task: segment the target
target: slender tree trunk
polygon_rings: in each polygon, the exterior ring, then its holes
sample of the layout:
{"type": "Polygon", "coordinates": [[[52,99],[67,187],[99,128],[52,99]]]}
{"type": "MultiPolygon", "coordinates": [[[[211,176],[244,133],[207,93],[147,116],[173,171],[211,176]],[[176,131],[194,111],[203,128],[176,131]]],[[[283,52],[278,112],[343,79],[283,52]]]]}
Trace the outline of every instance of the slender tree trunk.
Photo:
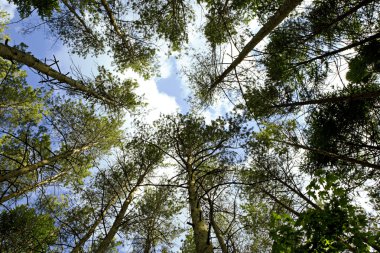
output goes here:
{"type": "Polygon", "coordinates": [[[379,170],[380,169],[380,165],[371,163],[364,161],[359,160],[342,155],[332,153],[327,151],[316,149],[303,145],[285,141],[275,140],[273,140],[277,142],[286,144],[294,147],[299,148],[310,151],[316,153],[333,158],[350,163],[355,164],[359,164],[363,166],[379,170]]]}
{"type": "Polygon", "coordinates": [[[302,42],[305,42],[309,40],[317,35],[321,33],[340,21],[341,21],[347,17],[354,13],[361,8],[375,1],[373,0],[362,0],[356,5],[344,13],[335,18],[334,20],[327,25],[321,26],[320,26],[315,30],[314,30],[313,34],[311,34],[302,42]]]}
{"type": "Polygon", "coordinates": [[[25,187],[18,191],[7,195],[0,198],[0,204],[1,204],[11,199],[18,197],[23,194],[31,191],[39,187],[56,181],[63,177],[63,176],[68,173],[64,171],[59,173],[36,184],[29,186],[25,187]]]}
{"type": "Polygon", "coordinates": [[[188,187],[189,203],[193,229],[194,233],[194,239],[196,247],[196,251],[199,253],[213,253],[213,247],[210,240],[209,235],[208,227],[204,220],[199,202],[199,197],[196,190],[196,186],[195,179],[191,165],[187,165],[188,177],[188,187]]]}
{"type": "Polygon", "coordinates": [[[290,212],[298,217],[299,215],[300,217],[300,213],[284,203],[275,196],[268,191],[267,191],[263,188],[261,188],[261,191],[265,194],[267,195],[278,204],[283,207],[290,212]]]}
{"type": "Polygon", "coordinates": [[[94,144],[86,145],[76,149],[72,149],[64,152],[60,154],[53,156],[31,165],[24,166],[16,170],[13,170],[3,175],[0,175],[0,182],[2,182],[10,179],[16,177],[27,174],[28,173],[37,170],[37,169],[47,165],[51,165],[59,161],[59,160],[68,158],[71,156],[86,150],[94,146],[95,146],[95,142],[94,144]]]}
{"type": "Polygon", "coordinates": [[[144,249],[144,253],[150,253],[151,245],[151,241],[149,235],[148,235],[147,239],[145,241],[144,249]]]}
{"type": "Polygon", "coordinates": [[[296,194],[301,198],[307,202],[310,205],[316,209],[320,209],[320,207],[307,197],[301,192],[297,189],[293,187],[284,180],[276,176],[275,174],[271,173],[270,168],[267,168],[268,171],[275,180],[279,182],[286,187],[291,191],[296,194]]]}
{"type": "Polygon", "coordinates": [[[100,244],[98,248],[95,252],[96,253],[102,253],[106,252],[106,251],[119,229],[119,228],[123,221],[125,215],[129,206],[133,199],[135,191],[139,188],[138,187],[143,181],[147,173],[146,171],[144,174],[140,175],[140,176],[137,181],[135,186],[132,188],[124,202],[113,223],[111,227],[106,236],[100,244]]]}
{"type": "Polygon", "coordinates": [[[112,11],[109,6],[106,0],[101,0],[101,2],[106,12],[111,24],[113,27],[117,35],[120,37],[124,44],[124,46],[128,48],[128,51],[131,53],[132,57],[134,53],[132,47],[131,49],[131,45],[130,41],[127,40],[126,35],[126,34],[122,32],[116,22],[116,20],[114,16],[113,15],[112,11]]]}
{"type": "Polygon", "coordinates": [[[215,89],[224,79],[228,74],[236,68],[255,47],[259,43],[288,16],[290,12],[294,10],[303,0],[286,0],[283,4],[277,11],[257,33],[245,46],[239,54],[231,64],[224,70],[222,74],[217,77],[215,81],[211,84],[209,88],[209,92],[215,89]]]}
{"type": "Polygon", "coordinates": [[[305,101],[293,102],[290,103],[278,104],[270,107],[273,108],[281,108],[298,106],[311,105],[323,104],[330,103],[337,103],[347,101],[352,101],[368,99],[380,97],[380,91],[374,91],[372,92],[360,93],[347,96],[335,97],[330,97],[317,99],[313,99],[305,101]]]}
{"type": "Polygon", "coordinates": [[[79,253],[83,246],[89,239],[95,231],[95,230],[99,225],[102,221],[104,217],[109,209],[115,202],[117,200],[117,196],[115,195],[109,202],[98,217],[97,218],[93,224],[86,233],[75,246],[73,250],[72,249],[72,253],[79,253]]]}
{"type": "Polygon", "coordinates": [[[104,95],[99,94],[93,90],[87,87],[80,81],[75,80],[55,70],[48,65],[42,62],[36,58],[32,55],[19,50],[17,48],[8,46],[4,44],[0,43],[0,56],[13,62],[14,61],[24,64],[34,69],[39,72],[57,80],[68,85],[70,90],[76,91],[81,93],[87,96],[95,98],[105,102],[107,104],[116,106],[119,104],[111,98],[104,95]]]}
{"type": "Polygon", "coordinates": [[[339,53],[364,44],[368,42],[376,40],[379,38],[380,38],[380,33],[377,33],[373,35],[362,40],[358,41],[339,49],[331,51],[316,57],[310,59],[305,61],[299,62],[294,64],[295,67],[302,65],[304,65],[312,62],[316,60],[325,58],[339,53]]]}
{"type": "Polygon", "coordinates": [[[217,238],[222,251],[222,253],[228,253],[228,249],[225,243],[223,236],[219,227],[216,223],[214,219],[213,215],[210,215],[210,219],[211,223],[212,226],[214,231],[217,238]]]}
{"type": "Polygon", "coordinates": [[[83,18],[80,17],[73,6],[69,4],[70,3],[66,0],[62,0],[62,2],[75,17],[81,24],[86,32],[89,34],[91,34],[91,38],[92,36],[96,41],[97,39],[94,35],[92,31],[87,25],[83,18]]]}

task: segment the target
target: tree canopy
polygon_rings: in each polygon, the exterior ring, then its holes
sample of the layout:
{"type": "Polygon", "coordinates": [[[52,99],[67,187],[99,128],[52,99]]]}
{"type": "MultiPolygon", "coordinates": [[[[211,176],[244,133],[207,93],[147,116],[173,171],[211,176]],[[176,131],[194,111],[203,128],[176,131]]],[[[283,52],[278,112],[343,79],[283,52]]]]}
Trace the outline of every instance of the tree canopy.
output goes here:
{"type": "MultiPolygon", "coordinates": [[[[0,252],[196,252],[200,253],[223,252],[380,252],[380,124],[380,2],[373,0],[278,0],[274,1],[252,0],[151,0],[84,0],[27,1],[7,0],[17,11],[15,19],[9,20],[6,13],[0,11],[0,252]],[[170,114],[162,114],[151,123],[145,108],[148,104],[141,92],[144,83],[157,81],[163,56],[169,57],[179,71],[176,75],[189,90],[189,108],[170,114]],[[73,55],[71,66],[54,55],[39,50],[29,51],[30,36],[44,32],[56,41],[66,53],[73,55]],[[19,31],[24,31],[24,42],[15,44],[11,37],[19,31]],[[94,60],[91,66],[79,66],[75,59],[86,63],[94,60]]],[[[161,82],[173,82],[162,77],[161,82]]]]}

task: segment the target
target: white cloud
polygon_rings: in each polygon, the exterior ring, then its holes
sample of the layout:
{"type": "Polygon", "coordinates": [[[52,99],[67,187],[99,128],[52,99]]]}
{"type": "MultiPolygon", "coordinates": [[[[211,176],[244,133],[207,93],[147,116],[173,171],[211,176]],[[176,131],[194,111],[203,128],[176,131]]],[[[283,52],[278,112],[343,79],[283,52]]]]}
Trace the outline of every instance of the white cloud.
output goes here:
{"type": "MultiPolygon", "coordinates": [[[[178,112],[180,108],[175,99],[175,97],[170,96],[158,90],[157,85],[154,79],[145,80],[138,74],[130,70],[128,70],[123,73],[115,72],[113,73],[124,79],[133,79],[138,82],[139,86],[135,91],[137,95],[143,97],[143,102],[147,104],[145,109],[146,115],[144,115],[143,119],[146,123],[150,123],[159,118],[160,114],[170,114],[178,112]]],[[[91,57],[83,58],[75,55],[71,55],[67,53],[70,50],[64,46],[54,53],[56,57],[60,62],[60,67],[62,64],[62,72],[72,71],[70,68],[73,64],[79,68],[82,73],[90,76],[97,73],[97,65],[103,65],[108,69],[112,69],[112,58],[106,55],[102,55],[98,57],[91,57]]],[[[161,78],[165,78],[171,75],[173,67],[173,61],[162,55],[158,55],[162,65],[161,70],[161,78]]],[[[126,118],[126,124],[124,127],[127,129],[131,127],[129,114],[126,118]]]]}
{"type": "Polygon", "coordinates": [[[224,99],[221,99],[211,107],[201,113],[201,115],[205,118],[205,122],[208,124],[213,120],[214,120],[219,117],[224,115],[232,110],[234,106],[229,102],[227,98],[222,98],[224,99]]]}
{"type": "Polygon", "coordinates": [[[175,99],[175,98],[159,91],[156,84],[154,80],[144,80],[141,78],[135,78],[138,82],[139,86],[135,93],[144,97],[144,102],[148,103],[146,110],[148,111],[145,120],[148,124],[159,118],[160,114],[170,114],[178,112],[180,108],[175,99]]]}
{"type": "Polygon", "coordinates": [[[162,58],[164,59],[160,59],[160,78],[164,79],[170,77],[172,73],[173,68],[173,64],[170,58],[162,58]]]}

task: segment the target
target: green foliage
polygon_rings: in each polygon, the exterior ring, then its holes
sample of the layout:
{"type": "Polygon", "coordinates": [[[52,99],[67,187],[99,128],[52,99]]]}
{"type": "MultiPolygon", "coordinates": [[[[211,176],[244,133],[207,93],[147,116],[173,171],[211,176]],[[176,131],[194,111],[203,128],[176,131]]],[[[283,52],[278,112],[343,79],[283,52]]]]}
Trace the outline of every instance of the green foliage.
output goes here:
{"type": "Polygon", "coordinates": [[[349,70],[346,75],[347,80],[357,84],[362,83],[367,83],[373,81],[380,72],[380,64],[379,60],[380,54],[380,41],[374,41],[363,46],[358,50],[358,54],[350,60],[349,65],[349,70]]]}
{"type": "Polygon", "coordinates": [[[25,205],[21,205],[9,211],[3,211],[0,215],[0,248],[1,252],[47,252],[50,245],[54,244],[57,238],[57,230],[54,225],[54,221],[48,214],[37,214],[34,208],[29,208],[25,205]]]}
{"type": "MultiPolygon", "coordinates": [[[[34,190],[37,201],[36,209],[20,206],[0,213],[0,252],[28,252],[65,251],[86,234],[94,223],[98,226],[91,234],[92,241],[82,245],[84,250],[93,251],[99,246],[122,202],[132,198],[130,205],[117,226],[121,235],[131,240],[136,250],[168,252],[174,240],[182,230],[175,223],[175,217],[182,207],[183,191],[176,192],[169,188],[142,188],[141,184],[151,175],[159,176],[154,170],[164,162],[176,162],[178,173],[170,180],[170,184],[191,182],[194,186],[190,204],[200,210],[199,216],[205,228],[209,219],[214,218],[231,251],[256,252],[340,252],[348,251],[367,252],[380,243],[378,214],[368,214],[355,203],[359,185],[368,193],[375,211],[379,211],[378,171],[344,161],[343,156],[378,166],[379,148],[379,99],[359,95],[379,92],[379,41],[375,40],[353,47],[357,54],[346,51],[335,53],[331,51],[357,42],[378,33],[379,3],[375,1],[316,0],[304,3],[271,32],[224,81],[222,89],[216,89],[215,93],[231,95],[242,92],[245,104],[238,100],[240,110],[248,118],[226,116],[207,123],[196,113],[163,116],[153,125],[135,129],[135,137],[122,141],[121,106],[132,110],[143,104],[134,92],[138,84],[134,80],[121,78],[101,65],[94,78],[82,78],[83,84],[106,101],[103,105],[115,112],[111,115],[99,110],[90,94],[84,98],[91,103],[76,100],[76,88],[66,88],[69,99],[54,97],[49,90],[27,85],[25,72],[16,64],[0,58],[0,176],[26,168],[39,167],[1,182],[1,198],[18,193],[16,199],[34,190]],[[340,74],[344,62],[348,62],[347,84],[342,80],[343,87],[339,92],[328,82],[332,73],[340,74]],[[62,187],[65,197],[45,196],[52,182],[35,186],[57,175],[64,175],[54,182],[62,187]],[[245,120],[256,120],[255,132],[246,134],[245,120]],[[307,107],[289,105],[294,101],[310,102],[307,107]],[[231,198],[229,192],[238,195],[231,210],[231,198]],[[322,155],[310,149],[331,153],[322,155]],[[321,98],[333,99],[322,103],[321,98]],[[44,213],[51,213],[55,220],[44,213]],[[60,246],[53,245],[58,240],[60,246]]],[[[72,0],[58,1],[8,0],[17,5],[21,17],[27,17],[35,11],[58,37],[79,56],[110,54],[119,72],[130,68],[146,78],[152,77],[157,68],[155,57],[163,40],[170,43],[170,52],[185,49],[189,39],[189,26],[194,19],[194,2],[179,0],[126,1],[72,0]]],[[[224,48],[231,41],[238,50],[257,31],[254,22],[265,23],[285,1],[245,0],[199,0],[205,16],[201,25],[211,53],[196,52],[197,61],[189,80],[197,85],[196,96],[210,102],[210,85],[225,67],[221,61],[228,52],[224,48]]],[[[182,244],[181,252],[195,252],[198,233],[194,223],[182,244]]],[[[112,240],[109,247],[114,253],[124,238],[112,240]]],[[[212,245],[216,240],[214,227],[211,231],[212,245]]],[[[26,53],[25,43],[17,47],[26,53]]],[[[15,202],[7,202],[7,208],[15,202]]]]}
{"type": "Polygon", "coordinates": [[[218,0],[201,0],[206,4],[208,12],[206,15],[207,21],[204,27],[204,34],[206,38],[211,44],[213,46],[225,43],[232,40],[238,33],[241,24],[247,24],[252,20],[256,18],[263,22],[271,15],[273,14],[283,1],[277,1],[245,0],[222,1],[218,0]]]}
{"type": "Polygon", "coordinates": [[[9,0],[7,1],[16,5],[21,17],[24,18],[29,16],[36,9],[37,9],[38,15],[42,17],[42,18],[46,18],[51,17],[54,11],[59,11],[60,9],[58,0],[9,0]]]}
{"type": "Polygon", "coordinates": [[[47,112],[44,104],[51,94],[40,87],[35,89],[26,83],[26,72],[20,69],[15,65],[8,61],[0,58],[0,81],[1,79],[0,88],[0,124],[2,127],[15,128],[20,124],[26,124],[29,122],[36,124],[42,120],[42,114],[47,112]]]}
{"type": "Polygon", "coordinates": [[[181,248],[181,253],[196,253],[196,246],[194,242],[194,238],[193,233],[194,232],[190,231],[185,235],[185,240],[183,240],[181,248]]]}
{"type": "MultiPolygon", "coordinates": [[[[95,107],[86,105],[79,101],[71,101],[56,97],[51,99],[51,93],[41,88],[33,88],[26,83],[26,73],[10,62],[0,59],[1,68],[0,75],[1,80],[0,87],[0,144],[2,152],[0,158],[0,175],[5,175],[10,172],[16,171],[24,166],[30,166],[44,160],[54,159],[57,155],[62,157],[53,163],[28,171],[21,176],[12,179],[12,183],[2,183],[4,194],[16,193],[23,189],[30,187],[29,191],[34,189],[33,185],[48,178],[64,173],[59,180],[68,184],[81,184],[83,178],[89,175],[89,169],[94,166],[95,160],[106,153],[119,142],[121,134],[119,128],[122,123],[119,119],[105,116],[98,116],[95,111],[95,107]],[[86,151],[82,150],[70,156],[70,151],[83,148],[87,147],[86,151]]],[[[119,92],[126,103],[133,104],[134,97],[128,97],[131,91],[127,89],[119,92]],[[126,90],[127,95],[123,95],[126,90]]],[[[104,81],[105,89],[110,89],[115,93],[110,85],[104,81]]],[[[112,83],[112,77],[107,75],[108,81],[112,83]]],[[[130,89],[134,88],[134,83],[128,84],[130,89]]]]}
{"type": "MultiPolygon", "coordinates": [[[[307,130],[309,145],[314,148],[337,154],[348,154],[355,156],[371,146],[375,146],[379,141],[380,133],[376,117],[378,98],[371,98],[369,99],[348,100],[337,103],[332,103],[324,104],[313,110],[308,119],[309,129],[307,130]],[[366,136],[365,140],[362,136],[366,136]]],[[[379,90],[378,84],[368,84],[364,86],[350,85],[342,92],[338,96],[352,96],[363,93],[374,92],[379,90]]],[[[316,167],[330,165],[336,165],[339,161],[335,158],[315,153],[309,153],[310,162],[314,164],[316,167]]]]}
{"type": "Polygon", "coordinates": [[[273,221],[271,235],[274,241],[273,252],[341,252],[348,248],[354,247],[360,252],[370,252],[368,245],[363,241],[363,237],[374,241],[377,235],[368,229],[368,221],[365,213],[362,209],[351,204],[351,200],[344,189],[339,186],[339,177],[332,174],[327,174],[324,178],[322,174],[317,178],[312,180],[308,187],[308,194],[312,196],[321,203],[319,209],[312,208],[303,212],[295,220],[288,216],[282,216],[277,214],[273,214],[273,221]]]}
{"type": "MultiPolygon", "coordinates": [[[[253,196],[251,199],[249,195],[249,203],[242,205],[241,207],[244,213],[241,219],[244,228],[251,239],[251,243],[250,248],[251,252],[269,252],[272,247],[272,240],[269,235],[269,231],[271,223],[271,211],[272,206],[264,200],[255,200],[253,196]]],[[[252,194],[256,197],[258,195],[252,194]]]]}
{"type": "Polygon", "coordinates": [[[172,242],[183,230],[175,224],[175,219],[172,218],[183,208],[183,206],[175,202],[174,196],[174,192],[169,188],[160,187],[155,189],[147,188],[144,192],[142,199],[138,201],[136,205],[138,220],[135,225],[128,227],[128,232],[133,234],[134,240],[133,247],[139,253],[138,249],[142,249],[151,251],[159,248],[163,249],[166,247],[172,248],[173,246],[172,242]]]}
{"type": "Polygon", "coordinates": [[[142,103],[139,100],[139,99],[133,91],[138,87],[138,83],[134,80],[130,79],[125,79],[123,80],[110,72],[106,70],[104,66],[99,66],[98,69],[99,74],[95,77],[95,81],[91,83],[90,79],[89,81],[92,86],[91,88],[99,94],[115,102],[116,106],[107,104],[104,105],[116,111],[120,108],[128,108],[129,110],[133,110],[142,103]]]}
{"type": "Polygon", "coordinates": [[[193,18],[193,13],[191,8],[185,1],[169,0],[156,0],[154,1],[132,1],[132,8],[140,17],[140,19],[135,21],[134,25],[138,31],[146,33],[147,37],[157,36],[170,42],[171,44],[171,50],[176,51],[180,50],[183,45],[188,42],[187,27],[189,23],[193,18]]]}
{"type": "Polygon", "coordinates": [[[208,21],[206,25],[205,24],[204,33],[206,38],[212,45],[225,43],[229,41],[233,35],[237,33],[235,29],[236,25],[231,17],[226,17],[217,12],[219,10],[211,9],[210,13],[207,17],[208,21]]]}
{"type": "Polygon", "coordinates": [[[199,157],[206,156],[210,160],[213,156],[216,160],[225,162],[228,164],[232,164],[237,157],[235,152],[227,147],[230,147],[237,144],[243,136],[244,130],[244,126],[241,118],[217,118],[206,125],[204,118],[193,114],[178,114],[176,115],[163,116],[160,120],[153,123],[157,126],[158,131],[157,136],[159,136],[158,145],[167,149],[176,154],[176,156],[196,160],[201,164],[203,159],[199,161],[199,157]],[[221,149],[224,152],[214,152],[221,149]]]}

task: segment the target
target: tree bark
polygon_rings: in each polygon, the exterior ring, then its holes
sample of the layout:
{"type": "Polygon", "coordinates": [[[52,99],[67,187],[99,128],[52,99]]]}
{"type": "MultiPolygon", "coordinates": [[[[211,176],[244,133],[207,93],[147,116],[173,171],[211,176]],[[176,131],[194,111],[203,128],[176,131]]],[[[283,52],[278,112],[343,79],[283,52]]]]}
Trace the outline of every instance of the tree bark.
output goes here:
{"type": "Polygon", "coordinates": [[[106,251],[120,227],[123,221],[125,215],[129,206],[133,199],[134,195],[134,193],[138,188],[143,181],[147,173],[148,172],[146,172],[141,175],[140,176],[137,181],[135,186],[132,188],[124,202],[113,223],[111,227],[106,236],[100,244],[98,248],[95,252],[96,253],[102,253],[106,252],[106,251]]]}
{"type": "Polygon", "coordinates": [[[196,186],[195,179],[191,165],[187,165],[188,177],[188,187],[189,203],[193,229],[194,235],[194,239],[196,247],[196,251],[200,253],[213,253],[213,247],[210,240],[208,231],[208,227],[204,220],[201,208],[199,204],[199,197],[196,190],[196,186]]]}
{"type": "Polygon", "coordinates": [[[342,48],[337,49],[318,56],[305,61],[299,62],[294,64],[295,67],[307,64],[319,59],[322,59],[326,57],[331,56],[350,49],[364,44],[368,42],[376,40],[379,38],[380,38],[380,33],[377,33],[364,39],[353,43],[342,48]]]}
{"type": "Polygon", "coordinates": [[[104,102],[104,103],[115,106],[119,106],[119,104],[111,98],[107,96],[99,94],[95,91],[87,87],[80,81],[75,80],[55,70],[48,65],[42,62],[36,58],[32,55],[17,49],[18,48],[8,46],[4,44],[0,43],[0,57],[2,57],[13,62],[14,61],[24,64],[36,70],[37,71],[68,85],[71,90],[81,93],[86,96],[92,97],[104,102]]]}
{"type": "Polygon", "coordinates": [[[346,101],[352,101],[368,99],[372,98],[376,98],[380,96],[380,91],[374,91],[372,92],[360,93],[347,96],[335,97],[330,97],[317,99],[313,99],[305,101],[293,102],[290,103],[278,104],[270,107],[273,108],[280,108],[297,106],[310,105],[317,104],[336,103],[346,101]]]}
{"type": "Polygon", "coordinates": [[[150,253],[151,245],[151,241],[149,237],[149,235],[145,241],[144,249],[144,253],[150,253]]]}
{"type": "Polygon", "coordinates": [[[111,24],[113,27],[117,35],[120,37],[124,44],[128,49],[128,50],[131,54],[133,57],[133,50],[130,43],[126,38],[126,34],[122,32],[116,22],[116,20],[112,13],[112,11],[109,6],[106,0],[101,0],[101,2],[106,12],[111,24]]]}
{"type": "Polygon", "coordinates": [[[73,250],[72,249],[72,253],[79,253],[83,246],[89,239],[95,231],[95,230],[99,225],[102,221],[104,217],[109,209],[114,203],[117,199],[117,198],[116,194],[109,202],[98,217],[90,228],[86,233],[79,241],[75,246],[73,250]]]}
{"type": "Polygon", "coordinates": [[[211,92],[221,83],[228,74],[236,68],[255,47],[259,43],[283,21],[289,14],[292,11],[303,1],[301,0],[286,0],[283,4],[277,11],[257,33],[245,46],[239,54],[228,67],[224,70],[222,74],[218,76],[214,82],[210,86],[208,91],[211,92]]]}
{"type": "Polygon", "coordinates": [[[285,141],[275,140],[273,140],[277,142],[286,144],[294,147],[299,148],[310,151],[316,153],[333,158],[344,161],[354,164],[358,164],[367,167],[372,168],[378,170],[380,170],[380,165],[371,163],[364,161],[359,160],[342,155],[337,154],[326,151],[313,148],[303,145],[285,141]]]}
{"type": "Polygon", "coordinates": [[[36,184],[29,186],[25,187],[18,191],[7,195],[0,198],[0,204],[1,204],[11,199],[18,197],[23,194],[33,190],[40,186],[57,181],[58,180],[68,173],[64,171],[59,173],[36,184]]]}
{"type": "Polygon", "coordinates": [[[68,158],[72,155],[79,153],[88,149],[96,145],[95,142],[94,144],[86,145],[79,148],[69,150],[57,155],[48,158],[34,164],[24,166],[16,170],[13,170],[3,175],[0,175],[0,182],[2,182],[10,179],[16,177],[23,175],[36,170],[44,166],[53,164],[58,161],[62,159],[68,158]]]}
{"type": "Polygon", "coordinates": [[[228,249],[225,243],[223,236],[219,227],[216,223],[214,219],[213,215],[210,215],[210,219],[211,223],[212,226],[214,231],[217,238],[222,251],[222,253],[228,253],[228,249]]]}

